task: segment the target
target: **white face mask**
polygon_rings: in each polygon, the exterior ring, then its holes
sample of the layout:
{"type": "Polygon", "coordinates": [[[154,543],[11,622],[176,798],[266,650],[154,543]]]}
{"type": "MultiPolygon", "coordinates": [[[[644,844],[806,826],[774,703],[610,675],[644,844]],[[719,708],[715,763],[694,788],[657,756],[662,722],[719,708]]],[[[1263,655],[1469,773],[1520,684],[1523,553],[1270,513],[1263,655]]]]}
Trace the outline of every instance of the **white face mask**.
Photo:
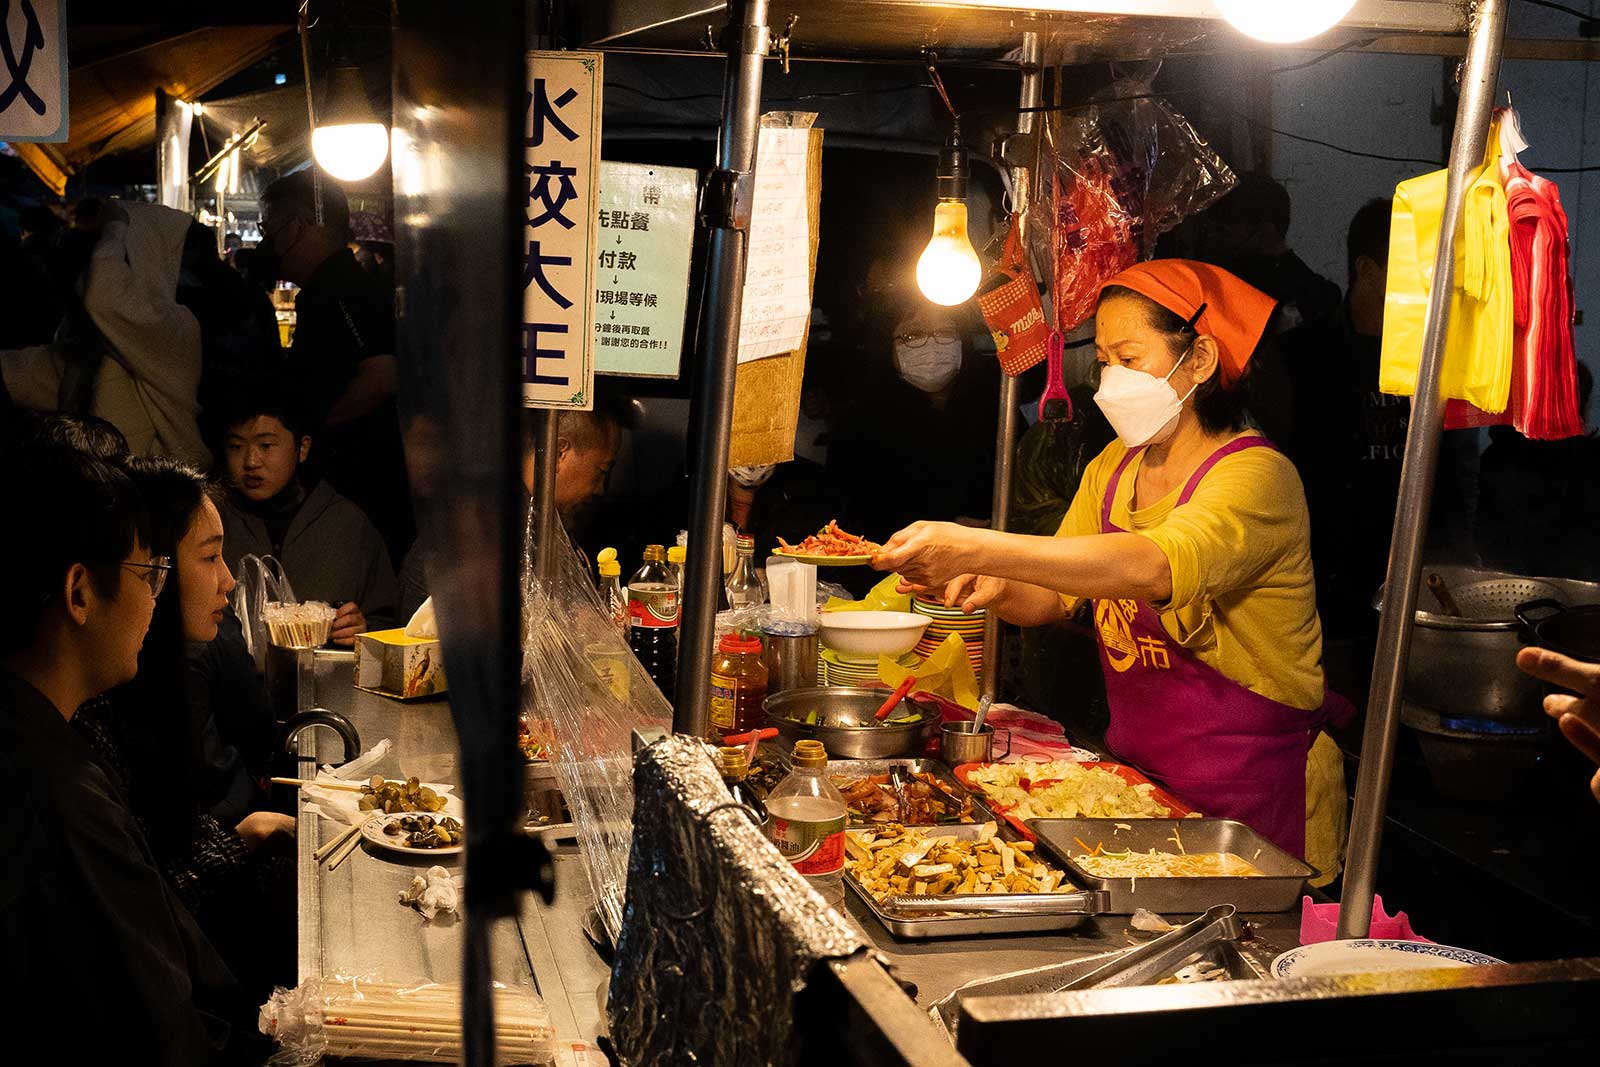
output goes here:
{"type": "Polygon", "coordinates": [[[758,488],[766,483],[772,476],[776,469],[776,465],[755,465],[729,468],[729,472],[734,481],[741,486],[748,489],[758,488]]]}
{"type": "Polygon", "coordinates": [[[934,336],[928,336],[924,343],[916,346],[906,345],[897,338],[894,349],[895,364],[902,379],[918,390],[930,393],[938,392],[948,386],[958,374],[962,363],[962,345],[959,337],[949,342],[934,336]]]}
{"type": "Polygon", "coordinates": [[[1095,395],[1095,401],[1125,446],[1130,449],[1163,442],[1175,432],[1183,401],[1192,395],[1198,383],[1181,399],[1168,381],[1189,353],[1185,353],[1166,377],[1161,378],[1120,365],[1107,365],[1101,369],[1101,383],[1095,395]]]}

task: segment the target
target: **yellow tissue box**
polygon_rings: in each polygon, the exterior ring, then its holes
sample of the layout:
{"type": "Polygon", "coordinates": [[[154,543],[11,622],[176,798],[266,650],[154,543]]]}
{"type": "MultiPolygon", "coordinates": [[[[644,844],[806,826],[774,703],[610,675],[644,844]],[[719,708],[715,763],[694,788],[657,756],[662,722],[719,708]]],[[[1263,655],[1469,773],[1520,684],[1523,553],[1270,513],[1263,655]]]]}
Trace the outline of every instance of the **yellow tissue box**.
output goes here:
{"type": "Polygon", "coordinates": [[[402,628],[356,635],[356,687],[376,693],[405,700],[438,695],[448,690],[439,640],[408,636],[402,628]]]}

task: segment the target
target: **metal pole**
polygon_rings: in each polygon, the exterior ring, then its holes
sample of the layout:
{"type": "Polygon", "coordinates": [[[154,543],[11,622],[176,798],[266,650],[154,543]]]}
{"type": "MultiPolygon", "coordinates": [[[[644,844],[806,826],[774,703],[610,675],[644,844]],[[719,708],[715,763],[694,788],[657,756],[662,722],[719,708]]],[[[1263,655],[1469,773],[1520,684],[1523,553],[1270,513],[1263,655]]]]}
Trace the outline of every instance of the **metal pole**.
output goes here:
{"type": "Polygon", "coordinates": [[[1458,235],[1461,229],[1465,192],[1482,167],[1505,33],[1507,0],[1482,0],[1473,13],[1449,164],[1446,195],[1428,305],[1420,370],[1408,430],[1354,806],[1351,823],[1338,932],[1340,938],[1362,938],[1369,933],[1383,823],[1392,771],[1421,563],[1443,424],[1444,402],[1441,381],[1458,235]]]}
{"type": "Polygon", "coordinates": [[[535,573],[541,578],[552,578],[554,563],[555,525],[558,519],[555,497],[559,451],[559,412],[546,409],[536,413],[535,467],[533,491],[538,525],[535,549],[535,573]]]}
{"type": "MultiPolygon", "coordinates": [[[[1000,376],[1000,393],[997,424],[994,488],[991,512],[991,527],[1002,532],[1009,524],[1015,447],[1019,429],[1020,387],[1018,379],[1001,371],[1000,376]]],[[[1024,34],[1019,65],[1021,72],[1020,108],[1038,107],[1041,99],[1041,50],[1038,33],[1029,31],[1024,34]]],[[[997,695],[999,667],[1001,659],[1001,622],[996,614],[990,612],[985,615],[982,694],[992,699],[997,695]]],[[[1014,166],[1012,198],[1021,223],[1025,223],[1030,195],[1030,170],[1023,166],[1014,166]]],[[[1016,134],[1027,135],[1033,132],[1036,113],[1025,110],[1019,113],[1016,134]]]]}
{"type": "Polygon", "coordinates": [[[726,506],[726,485],[749,222],[749,195],[753,177],[761,106],[762,64],[768,48],[768,0],[736,0],[730,3],[722,118],[718,149],[718,168],[708,181],[702,209],[712,230],[698,356],[700,364],[691,420],[698,454],[693,457],[688,540],[674,719],[674,732],[703,736],[709,724],[709,692],[715,621],[722,578],[722,528],[726,506]]]}

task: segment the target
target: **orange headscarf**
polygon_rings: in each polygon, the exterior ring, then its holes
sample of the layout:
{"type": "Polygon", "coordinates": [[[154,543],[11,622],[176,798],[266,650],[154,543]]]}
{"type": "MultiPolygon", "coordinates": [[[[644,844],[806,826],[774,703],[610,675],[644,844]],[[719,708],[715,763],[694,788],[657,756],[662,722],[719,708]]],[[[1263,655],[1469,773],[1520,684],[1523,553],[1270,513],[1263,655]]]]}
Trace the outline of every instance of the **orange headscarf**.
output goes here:
{"type": "Polygon", "coordinates": [[[1176,259],[1157,259],[1129,267],[1101,287],[1102,294],[1107,286],[1121,286],[1146,297],[1185,320],[1195,319],[1194,328],[1199,334],[1210,336],[1217,341],[1222,384],[1230,388],[1239,381],[1264,333],[1278,301],[1221,268],[1196,261],[1176,259]]]}

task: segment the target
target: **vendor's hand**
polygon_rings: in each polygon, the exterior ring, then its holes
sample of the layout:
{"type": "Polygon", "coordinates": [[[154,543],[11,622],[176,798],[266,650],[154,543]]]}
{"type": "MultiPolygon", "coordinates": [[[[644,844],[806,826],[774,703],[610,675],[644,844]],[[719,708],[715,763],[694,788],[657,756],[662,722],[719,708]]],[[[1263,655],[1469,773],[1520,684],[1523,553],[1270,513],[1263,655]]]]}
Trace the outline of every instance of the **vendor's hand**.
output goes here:
{"type": "Polygon", "coordinates": [[[908,583],[924,586],[943,586],[965,573],[975,569],[974,550],[981,533],[952,522],[917,522],[894,534],[872,558],[871,565],[877,570],[898,572],[908,583]]]}
{"type": "Polygon", "coordinates": [[[346,646],[353,646],[355,636],[366,631],[367,627],[366,619],[360,607],[353,601],[345,601],[338,609],[331,628],[330,643],[346,646]]]}
{"type": "Polygon", "coordinates": [[[295,818],[278,812],[262,811],[247,815],[235,828],[248,850],[253,852],[275,835],[283,835],[291,838],[295,836],[297,825],[295,818]]]}
{"type": "MultiPolygon", "coordinates": [[[[1600,665],[1588,664],[1542,648],[1528,647],[1517,653],[1517,666],[1527,674],[1582,695],[1550,694],[1544,698],[1544,709],[1549,716],[1557,720],[1560,731],[1572,745],[1596,764],[1600,764],[1600,665]]],[[[1591,791],[1600,801],[1600,771],[1591,780],[1591,791]]]]}

